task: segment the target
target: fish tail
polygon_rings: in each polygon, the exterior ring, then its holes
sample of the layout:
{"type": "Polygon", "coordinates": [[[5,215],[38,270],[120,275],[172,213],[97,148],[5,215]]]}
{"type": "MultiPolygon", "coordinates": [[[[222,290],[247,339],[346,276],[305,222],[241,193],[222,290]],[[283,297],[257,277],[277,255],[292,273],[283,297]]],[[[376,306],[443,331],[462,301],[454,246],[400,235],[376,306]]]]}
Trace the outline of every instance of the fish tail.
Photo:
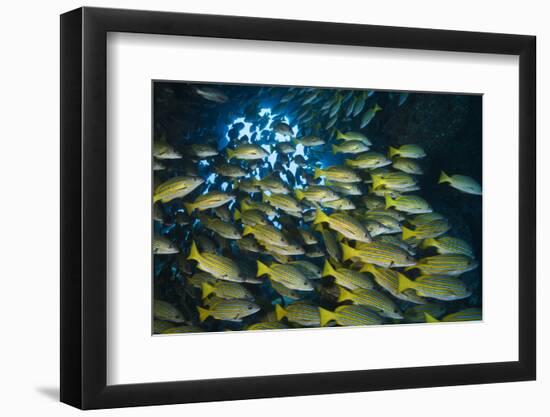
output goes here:
{"type": "Polygon", "coordinates": [[[237,221],[241,219],[241,212],[237,209],[235,209],[234,218],[235,221],[237,221]]]}
{"type": "Polygon", "coordinates": [[[189,260],[194,260],[198,262],[200,262],[201,257],[195,242],[193,240],[191,247],[189,255],[187,258],[189,260]]]}
{"type": "Polygon", "coordinates": [[[373,190],[375,190],[384,186],[384,182],[382,177],[377,175],[371,175],[372,181],[373,190]]]}
{"type": "Polygon", "coordinates": [[[253,228],[250,226],[245,226],[244,231],[243,229],[243,234],[241,235],[245,236],[251,234],[253,234],[253,228]]]}
{"type": "Polygon", "coordinates": [[[426,249],[430,247],[435,246],[436,242],[434,238],[430,238],[426,239],[422,242],[421,247],[422,249],[426,249]]]}
{"type": "Polygon", "coordinates": [[[257,272],[256,277],[259,277],[265,274],[270,275],[271,273],[271,269],[266,265],[259,261],[257,261],[257,272]]]}
{"type": "Polygon", "coordinates": [[[443,171],[441,171],[440,177],[438,182],[439,184],[444,183],[446,182],[451,183],[451,178],[443,171]]]}
{"type": "Polygon", "coordinates": [[[321,210],[319,208],[316,212],[316,215],[314,219],[313,224],[318,224],[323,222],[327,222],[329,221],[329,217],[321,210]]]}
{"type": "Polygon", "coordinates": [[[340,285],[339,290],[338,302],[342,302],[351,299],[352,293],[348,291],[348,290],[341,286],[340,285]]]}
{"type": "Polygon", "coordinates": [[[375,112],[383,110],[376,102],[374,109],[374,113],[375,112]]]}
{"type": "Polygon", "coordinates": [[[211,315],[209,310],[203,308],[199,306],[197,306],[197,309],[199,313],[199,318],[201,322],[202,322],[211,315]]]}
{"type": "Polygon", "coordinates": [[[227,154],[228,160],[230,160],[235,157],[235,151],[231,149],[228,148],[227,150],[227,154]]]}
{"type": "Polygon", "coordinates": [[[202,299],[206,298],[209,295],[214,292],[215,288],[211,285],[207,283],[203,283],[202,288],[202,299]]]}
{"type": "Polygon", "coordinates": [[[349,259],[353,257],[356,254],[357,250],[345,244],[341,243],[340,245],[342,250],[342,257],[344,261],[349,259]]]}
{"type": "Polygon", "coordinates": [[[398,279],[398,292],[401,293],[406,290],[411,288],[414,289],[415,287],[415,282],[409,279],[403,275],[401,274],[398,279]]]}
{"type": "Polygon", "coordinates": [[[326,259],[322,273],[322,277],[324,277],[333,275],[335,271],[333,267],[329,261],[327,260],[326,259]]]}
{"type": "Polygon", "coordinates": [[[376,271],[373,265],[368,263],[365,263],[360,270],[360,272],[368,272],[372,274],[374,274],[376,271]]]}
{"type": "Polygon", "coordinates": [[[416,232],[404,226],[402,226],[402,240],[405,241],[410,238],[416,236],[416,232]]]}
{"type": "Polygon", "coordinates": [[[326,325],[330,321],[335,319],[335,315],[334,312],[332,312],[323,308],[319,307],[318,310],[319,310],[320,318],[320,324],[322,327],[326,325]]]}
{"type": "Polygon", "coordinates": [[[395,200],[391,198],[392,197],[388,194],[385,194],[385,209],[387,209],[395,206],[395,200]]]}
{"type": "Polygon", "coordinates": [[[342,131],[336,130],[336,138],[337,140],[344,139],[345,139],[345,135],[341,132],[342,131]]]}
{"type": "Polygon", "coordinates": [[[241,200],[241,208],[242,212],[246,211],[251,209],[251,206],[248,204],[243,200],[242,202],[241,200]]]}
{"type": "Polygon", "coordinates": [[[303,191],[302,191],[298,189],[296,189],[295,192],[295,196],[296,196],[298,200],[303,200],[305,196],[304,195],[303,191]]]}
{"type": "Polygon", "coordinates": [[[157,194],[155,194],[153,198],[153,203],[157,203],[156,202],[161,200],[162,198],[157,194]]]}
{"type": "Polygon", "coordinates": [[[340,149],[337,145],[332,145],[332,153],[335,154],[339,153],[340,149]]]}
{"type": "Polygon", "coordinates": [[[267,203],[269,199],[267,195],[264,193],[262,193],[262,202],[267,203]]]}
{"type": "Polygon", "coordinates": [[[236,190],[239,188],[239,184],[238,180],[234,180],[233,183],[233,189],[236,190]]]}
{"type": "Polygon", "coordinates": [[[276,317],[278,321],[282,320],[283,318],[287,316],[287,312],[283,307],[278,304],[276,304],[275,309],[276,313],[276,317]]]}
{"type": "Polygon", "coordinates": [[[344,159],[344,163],[349,166],[353,166],[354,162],[354,160],[350,159],[344,159]]]}
{"type": "Polygon", "coordinates": [[[389,155],[391,159],[394,156],[399,154],[399,150],[395,148],[390,146],[389,149],[389,155]]]}
{"type": "Polygon", "coordinates": [[[319,168],[315,168],[314,173],[314,179],[317,179],[321,177],[322,175],[323,177],[323,170],[319,168]]]}
{"type": "Polygon", "coordinates": [[[426,323],[436,323],[441,321],[437,319],[428,313],[426,312],[424,312],[425,319],[426,323]]]}
{"type": "Polygon", "coordinates": [[[194,206],[192,203],[183,203],[183,205],[185,209],[189,215],[193,212],[195,207],[194,206]]]}

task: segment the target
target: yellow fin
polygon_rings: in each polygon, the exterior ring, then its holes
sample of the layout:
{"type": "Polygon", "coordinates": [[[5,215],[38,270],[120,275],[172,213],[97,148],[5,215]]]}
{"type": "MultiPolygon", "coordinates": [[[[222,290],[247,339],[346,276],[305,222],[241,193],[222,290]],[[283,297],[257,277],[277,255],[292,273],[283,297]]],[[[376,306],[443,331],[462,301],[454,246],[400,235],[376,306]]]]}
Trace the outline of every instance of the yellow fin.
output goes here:
{"type": "Polygon", "coordinates": [[[430,238],[426,239],[422,242],[421,247],[422,249],[426,249],[430,247],[436,247],[437,241],[433,238],[430,238]]]}
{"type": "Polygon", "coordinates": [[[317,209],[315,218],[314,219],[313,224],[318,224],[323,222],[327,222],[328,223],[330,219],[329,218],[322,210],[318,209],[317,209]]]}
{"type": "Polygon", "coordinates": [[[335,154],[339,153],[340,149],[337,145],[332,145],[332,153],[335,154]]]}
{"type": "Polygon", "coordinates": [[[201,307],[197,306],[197,309],[199,313],[199,318],[201,322],[202,322],[211,315],[211,312],[208,310],[201,307]]]}
{"type": "Polygon", "coordinates": [[[298,189],[296,189],[295,191],[295,195],[299,201],[300,200],[301,200],[305,198],[303,191],[302,191],[298,189]]]}
{"type": "Polygon", "coordinates": [[[402,226],[402,240],[405,241],[410,238],[416,236],[416,231],[410,229],[404,226],[402,226]]]}
{"type": "Polygon", "coordinates": [[[244,231],[243,229],[243,234],[241,235],[245,236],[251,234],[255,233],[254,232],[252,227],[250,226],[245,226],[244,231]]]}
{"type": "Polygon", "coordinates": [[[394,156],[399,154],[399,150],[395,148],[390,146],[389,149],[389,155],[391,159],[394,156]]]}
{"type": "Polygon", "coordinates": [[[392,197],[388,194],[385,194],[385,208],[387,209],[395,206],[395,200],[391,198],[392,197]]]}
{"type": "Polygon", "coordinates": [[[276,304],[275,309],[276,313],[276,317],[278,321],[282,320],[283,318],[287,316],[287,312],[283,307],[278,304],[276,304]]]}
{"type": "Polygon", "coordinates": [[[235,157],[235,151],[231,149],[228,148],[227,150],[227,154],[228,160],[230,160],[235,157]]]}
{"type": "Polygon", "coordinates": [[[183,203],[185,209],[189,215],[193,212],[195,207],[194,206],[192,203],[183,203]]]}
{"type": "Polygon", "coordinates": [[[337,301],[340,302],[346,301],[347,300],[351,300],[353,294],[342,286],[339,286],[339,296],[337,301]]]}
{"type": "Polygon", "coordinates": [[[243,212],[249,210],[253,208],[243,200],[242,202],[241,200],[241,209],[243,212]]]}
{"type": "Polygon", "coordinates": [[[235,209],[234,218],[235,221],[237,221],[241,219],[241,212],[237,209],[235,209]]]}
{"type": "Polygon", "coordinates": [[[346,137],[343,133],[338,130],[336,130],[336,138],[337,140],[342,139],[346,139],[346,137]]]}
{"type": "Polygon", "coordinates": [[[201,257],[195,242],[193,240],[191,247],[190,252],[187,258],[189,260],[194,260],[200,263],[201,257]]]}
{"type": "Polygon", "coordinates": [[[256,277],[258,277],[265,274],[270,275],[272,271],[269,267],[258,260],[257,263],[257,272],[256,277]]]}
{"type": "Polygon", "coordinates": [[[335,319],[335,314],[332,312],[323,308],[319,307],[318,310],[319,310],[320,318],[320,326],[324,326],[330,322],[330,321],[335,319]]]}
{"type": "Polygon", "coordinates": [[[401,293],[406,290],[411,288],[414,289],[415,287],[415,282],[411,280],[404,276],[405,275],[400,274],[398,278],[398,292],[401,293]]]}
{"type": "Polygon", "coordinates": [[[328,260],[326,260],[324,266],[322,273],[322,277],[330,276],[334,276],[335,270],[331,264],[328,260]]]}
{"type": "Polygon", "coordinates": [[[376,268],[371,264],[367,263],[363,265],[359,272],[368,272],[374,275],[376,272],[376,268]]]}
{"type": "Polygon", "coordinates": [[[353,257],[357,252],[357,250],[345,244],[341,243],[340,245],[342,249],[342,257],[344,261],[345,261],[353,257]]]}
{"type": "Polygon", "coordinates": [[[384,186],[384,182],[382,177],[378,175],[371,174],[373,191],[384,186]]]}
{"type": "Polygon", "coordinates": [[[451,183],[452,181],[451,177],[450,177],[443,171],[441,171],[440,177],[438,182],[439,184],[444,183],[446,182],[451,183]]]}
{"type": "Polygon", "coordinates": [[[211,285],[207,283],[203,283],[202,288],[202,299],[206,298],[209,295],[215,291],[215,288],[211,285]]]}
{"type": "Polygon", "coordinates": [[[426,312],[424,312],[425,319],[426,323],[436,323],[441,321],[437,319],[428,313],[426,312]]]}
{"type": "Polygon", "coordinates": [[[319,168],[315,168],[314,173],[314,179],[317,179],[321,177],[322,175],[323,177],[323,170],[319,168]]]}
{"type": "Polygon", "coordinates": [[[377,112],[383,110],[378,104],[375,104],[374,111],[375,112],[377,112]]]}

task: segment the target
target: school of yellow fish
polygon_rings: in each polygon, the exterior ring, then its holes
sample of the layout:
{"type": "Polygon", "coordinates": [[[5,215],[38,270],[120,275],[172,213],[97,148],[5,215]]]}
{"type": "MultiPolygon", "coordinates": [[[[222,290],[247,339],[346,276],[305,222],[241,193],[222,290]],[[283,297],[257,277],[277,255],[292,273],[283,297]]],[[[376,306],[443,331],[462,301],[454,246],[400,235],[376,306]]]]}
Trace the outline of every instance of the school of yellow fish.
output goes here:
{"type": "MultiPolygon", "coordinates": [[[[337,118],[326,135],[296,135],[292,126],[279,119],[269,126],[282,138],[264,147],[257,143],[231,142],[223,150],[209,144],[196,143],[184,150],[175,148],[163,138],[153,138],[154,174],[165,171],[167,160],[177,163],[192,154],[195,164],[208,163],[209,175],[196,175],[196,171],[156,181],[153,194],[153,217],[160,231],[165,222],[164,205],[177,206],[174,224],[186,231],[176,238],[169,233],[156,232],[152,242],[156,273],[160,270],[181,285],[178,302],[168,302],[164,294],[154,294],[154,334],[168,334],[231,330],[260,330],[331,326],[360,326],[402,323],[467,321],[481,319],[481,309],[476,307],[448,314],[444,303],[468,298],[473,292],[461,279],[461,275],[478,267],[471,244],[453,235],[452,225],[443,213],[435,212],[419,186],[423,161],[429,157],[420,144],[407,144],[381,149],[361,131],[339,131],[337,118]],[[305,185],[297,185],[273,170],[258,178],[254,167],[265,162],[274,151],[312,173],[305,185]],[[335,155],[343,154],[343,164],[330,166],[313,165],[301,155],[293,156],[299,144],[307,155],[312,148],[326,146],[335,155]],[[227,189],[215,189],[207,185],[210,172],[227,179],[227,189]]],[[[449,187],[474,196],[482,194],[480,183],[469,176],[441,171],[439,178],[424,178],[439,183],[443,194],[449,187]]],[[[354,99],[351,110],[339,107],[333,114],[348,113],[352,117],[359,100],[363,105],[357,114],[364,127],[383,109],[377,104],[369,107],[362,98],[354,99]]],[[[197,87],[196,95],[213,103],[223,103],[231,98],[215,87],[197,87]]],[[[292,99],[299,99],[308,104],[313,92],[295,92],[292,99]]],[[[337,106],[337,102],[328,107],[328,118],[337,106]]]]}

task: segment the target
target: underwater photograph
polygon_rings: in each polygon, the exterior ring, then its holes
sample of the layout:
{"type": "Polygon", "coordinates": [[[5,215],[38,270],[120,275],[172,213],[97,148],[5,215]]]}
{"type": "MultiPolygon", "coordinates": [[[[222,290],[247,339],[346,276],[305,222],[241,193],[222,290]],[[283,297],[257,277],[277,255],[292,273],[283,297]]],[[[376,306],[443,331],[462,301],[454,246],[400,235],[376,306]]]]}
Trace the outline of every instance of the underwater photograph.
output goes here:
{"type": "Polygon", "coordinates": [[[169,334],[426,323],[478,321],[482,319],[482,95],[472,94],[291,86],[279,86],[154,80],[152,84],[152,242],[153,334],[169,334]]]}

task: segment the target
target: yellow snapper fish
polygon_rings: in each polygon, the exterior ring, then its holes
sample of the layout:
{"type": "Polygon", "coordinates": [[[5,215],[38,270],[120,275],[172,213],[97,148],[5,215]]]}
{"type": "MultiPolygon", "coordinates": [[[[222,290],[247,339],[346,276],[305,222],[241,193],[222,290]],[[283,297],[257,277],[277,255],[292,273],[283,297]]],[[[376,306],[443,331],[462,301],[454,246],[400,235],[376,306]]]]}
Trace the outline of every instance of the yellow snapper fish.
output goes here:
{"type": "Polygon", "coordinates": [[[340,262],[342,258],[342,253],[336,236],[331,230],[324,228],[319,224],[319,231],[321,232],[322,236],[323,243],[326,249],[328,255],[333,259],[340,262]]]}
{"type": "Polygon", "coordinates": [[[243,238],[236,241],[237,246],[240,250],[253,252],[255,253],[259,253],[263,252],[263,249],[255,239],[251,236],[247,236],[243,238]]]}
{"type": "Polygon", "coordinates": [[[304,244],[309,245],[317,244],[318,240],[316,236],[312,233],[310,231],[300,228],[299,227],[298,232],[304,244]]]}
{"type": "Polygon", "coordinates": [[[366,263],[370,263],[387,268],[388,267],[404,267],[416,265],[416,260],[399,247],[393,245],[380,242],[373,242],[371,243],[363,243],[356,248],[352,248],[352,247],[343,243],[340,244],[342,251],[344,261],[351,259],[366,263]]]}
{"type": "Polygon", "coordinates": [[[413,230],[408,228],[404,226],[402,228],[402,240],[406,241],[410,238],[414,238],[420,240],[437,237],[447,232],[451,227],[450,223],[445,219],[440,219],[432,222],[428,223],[418,226],[413,230]]]}
{"type": "Polygon", "coordinates": [[[428,202],[422,198],[418,196],[412,195],[402,195],[393,199],[389,194],[385,194],[386,209],[394,207],[398,211],[414,214],[426,213],[430,213],[432,209],[428,202]]]}
{"type": "Polygon", "coordinates": [[[293,136],[293,133],[291,128],[287,123],[283,122],[278,122],[272,127],[275,132],[284,136],[293,136]]]}
{"type": "Polygon", "coordinates": [[[176,334],[195,333],[202,332],[206,331],[199,327],[190,325],[183,325],[185,326],[180,326],[172,327],[165,329],[160,333],[164,334],[176,334]]]}
{"type": "Polygon", "coordinates": [[[257,278],[263,275],[267,275],[272,280],[280,283],[290,289],[302,291],[313,291],[314,289],[310,281],[300,269],[288,264],[273,264],[269,267],[261,262],[257,260],[257,278]]]}
{"type": "Polygon", "coordinates": [[[334,230],[339,232],[347,238],[363,242],[371,242],[372,240],[365,226],[354,218],[344,213],[336,212],[328,216],[322,210],[317,210],[316,216],[313,222],[315,224],[324,223],[328,223],[329,227],[334,230]]]}
{"type": "Polygon", "coordinates": [[[393,190],[401,191],[405,190],[409,191],[412,187],[416,186],[416,180],[410,175],[403,172],[392,172],[385,174],[371,174],[374,190],[382,188],[393,190]]]}
{"type": "Polygon", "coordinates": [[[360,182],[361,178],[357,174],[356,172],[349,168],[341,166],[331,166],[324,169],[319,168],[315,168],[314,173],[314,179],[317,179],[324,176],[327,180],[337,181],[343,183],[351,183],[360,182]]]}
{"type": "Polygon", "coordinates": [[[328,180],[324,183],[338,193],[346,195],[362,195],[362,192],[358,184],[359,183],[348,183],[328,180]]]}
{"type": "Polygon", "coordinates": [[[267,243],[271,245],[280,246],[285,246],[290,244],[290,243],[280,230],[271,225],[264,225],[258,224],[254,226],[246,226],[243,232],[243,236],[252,235],[254,236],[256,240],[267,243]]]}
{"type": "Polygon", "coordinates": [[[482,310],[479,308],[468,308],[457,312],[449,314],[445,316],[440,320],[436,319],[433,315],[428,312],[424,312],[425,316],[426,322],[448,322],[471,321],[477,321],[482,320],[482,310]]]}
{"type": "Polygon", "coordinates": [[[227,281],[238,282],[244,282],[245,280],[241,273],[238,265],[232,260],[223,256],[207,252],[199,253],[199,252],[195,243],[193,240],[191,247],[190,253],[187,259],[197,261],[199,269],[212,275],[216,278],[227,281]]]}
{"type": "Polygon", "coordinates": [[[470,177],[462,175],[457,175],[449,176],[444,172],[442,171],[438,182],[439,184],[444,183],[449,183],[450,186],[456,189],[465,193],[476,195],[482,195],[482,190],[481,186],[477,181],[470,177]]]}
{"type": "Polygon", "coordinates": [[[211,284],[217,282],[217,279],[212,275],[206,272],[198,272],[200,273],[196,273],[191,276],[187,278],[187,283],[191,285],[195,288],[202,288],[202,285],[205,283],[211,284]]]}
{"type": "Polygon", "coordinates": [[[262,200],[264,203],[268,203],[274,207],[282,210],[286,212],[301,212],[302,208],[298,202],[292,196],[284,194],[278,194],[272,193],[270,196],[264,193],[262,196],[262,200]]]}
{"type": "Polygon", "coordinates": [[[292,243],[288,245],[282,246],[272,245],[265,242],[260,242],[264,247],[269,254],[275,254],[287,256],[301,255],[305,253],[304,248],[298,244],[292,243]]]}
{"type": "Polygon", "coordinates": [[[321,279],[321,270],[319,266],[308,261],[304,260],[300,260],[298,261],[293,261],[288,264],[291,265],[301,270],[308,279],[312,280],[321,279]]]}
{"type": "Polygon", "coordinates": [[[375,116],[377,112],[381,111],[382,109],[378,104],[374,104],[376,105],[372,108],[366,111],[363,115],[360,122],[360,127],[361,129],[368,125],[372,120],[375,116]]]}
{"type": "Polygon", "coordinates": [[[284,308],[278,304],[275,306],[276,312],[277,320],[281,321],[283,318],[287,318],[288,321],[292,323],[296,323],[303,326],[309,327],[316,326],[320,326],[320,316],[318,308],[305,302],[295,302],[284,308]]]}
{"type": "Polygon", "coordinates": [[[412,280],[402,275],[399,278],[399,284],[398,291],[402,292],[408,289],[414,289],[419,296],[424,297],[432,298],[445,301],[451,301],[463,299],[469,297],[472,293],[460,279],[451,276],[433,275],[424,275],[412,280]]]}
{"type": "Polygon", "coordinates": [[[332,145],[332,153],[335,154],[341,153],[356,154],[368,151],[370,148],[361,141],[355,140],[346,141],[340,145],[332,145]]]}
{"type": "Polygon", "coordinates": [[[228,101],[228,97],[221,91],[217,89],[210,87],[204,86],[200,86],[195,88],[196,93],[201,96],[207,100],[217,103],[224,103],[228,101]]]}
{"type": "Polygon", "coordinates": [[[296,139],[294,139],[293,142],[296,145],[300,144],[305,147],[313,147],[320,146],[325,144],[325,141],[317,136],[309,135],[310,136],[306,136],[296,139]]]}
{"type": "Polygon", "coordinates": [[[260,307],[251,301],[239,299],[229,299],[217,302],[213,305],[212,305],[207,309],[197,306],[200,321],[203,322],[207,317],[212,317],[218,320],[221,320],[237,322],[241,322],[243,318],[251,315],[259,311],[260,307]]]}
{"type": "Polygon", "coordinates": [[[368,147],[372,145],[372,142],[363,134],[359,132],[350,131],[345,133],[343,133],[337,130],[336,133],[336,139],[338,140],[349,141],[359,141],[361,142],[368,147]]]}
{"type": "Polygon", "coordinates": [[[339,268],[335,269],[328,260],[326,260],[324,266],[322,273],[322,277],[326,277],[331,276],[335,278],[335,283],[350,290],[363,289],[370,289],[374,287],[373,282],[368,275],[364,274],[361,272],[352,270],[345,268],[339,268]]]}
{"type": "Polygon", "coordinates": [[[178,247],[166,237],[159,235],[155,235],[153,239],[153,253],[157,255],[164,255],[180,253],[178,247]]]}
{"type": "Polygon", "coordinates": [[[268,216],[273,216],[277,215],[276,210],[269,204],[258,201],[253,200],[249,198],[246,198],[241,201],[241,211],[243,212],[254,209],[259,210],[263,212],[268,216]]]}
{"type": "Polygon", "coordinates": [[[439,318],[444,314],[446,310],[445,306],[441,304],[437,304],[429,303],[430,304],[425,304],[413,306],[409,308],[404,311],[404,317],[406,321],[413,322],[421,322],[425,321],[425,314],[427,313],[431,316],[435,318],[439,318]]]}
{"type": "Polygon", "coordinates": [[[153,324],[153,334],[159,334],[163,332],[165,330],[174,327],[174,323],[167,321],[154,319],[153,324]]]}
{"type": "Polygon", "coordinates": [[[397,221],[400,222],[406,219],[406,216],[402,213],[394,209],[388,208],[389,209],[384,208],[386,204],[382,202],[382,205],[376,208],[368,209],[365,214],[365,217],[370,218],[375,218],[379,216],[387,216],[391,217],[397,221]]]}
{"type": "Polygon", "coordinates": [[[473,259],[474,253],[472,247],[468,243],[461,239],[453,237],[447,236],[443,236],[438,238],[429,238],[424,240],[421,245],[422,249],[426,249],[430,247],[434,247],[439,254],[459,254],[467,256],[473,259]]]}
{"type": "Polygon", "coordinates": [[[167,302],[160,300],[154,300],[153,305],[154,315],[155,319],[168,321],[174,323],[184,323],[185,319],[182,313],[175,307],[171,304],[167,302]]]}
{"type": "Polygon", "coordinates": [[[411,217],[408,218],[407,221],[416,227],[438,220],[443,219],[444,221],[445,217],[439,213],[434,212],[430,212],[430,213],[419,214],[415,216],[411,217]]]}
{"type": "MultiPolygon", "coordinates": [[[[216,218],[212,218],[204,216],[200,218],[201,224],[206,228],[210,230],[224,238],[234,240],[242,238],[242,234],[240,230],[231,223],[225,222],[223,220],[216,218]]],[[[212,252],[211,250],[207,252],[212,252]]]]}
{"type": "Polygon", "coordinates": [[[203,299],[207,297],[211,294],[213,294],[220,298],[225,299],[239,299],[254,300],[254,298],[250,292],[240,283],[225,281],[220,281],[212,284],[206,283],[202,283],[202,297],[203,299]]]}
{"type": "Polygon", "coordinates": [[[390,298],[380,291],[373,289],[359,289],[352,292],[340,286],[340,294],[338,298],[338,302],[341,302],[349,300],[356,304],[362,305],[375,311],[385,317],[396,319],[402,319],[403,317],[399,308],[390,298]]]}
{"type": "Polygon", "coordinates": [[[341,326],[353,326],[376,325],[382,324],[382,319],[374,312],[368,308],[360,305],[343,305],[336,308],[333,312],[320,307],[319,306],[320,320],[320,326],[326,326],[330,321],[334,321],[341,326]]]}
{"type": "Polygon", "coordinates": [[[207,193],[202,195],[201,195],[195,199],[194,203],[183,203],[184,206],[188,214],[190,214],[195,210],[202,211],[222,206],[227,203],[235,200],[235,196],[230,195],[226,193],[218,191],[211,191],[207,193]]]}
{"type": "Polygon", "coordinates": [[[407,291],[399,292],[399,277],[403,275],[402,273],[393,269],[385,268],[378,268],[371,264],[365,264],[360,271],[363,272],[368,272],[373,275],[375,282],[387,291],[393,296],[397,298],[417,304],[424,304],[425,300],[416,295],[415,291],[407,291]]]}
{"type": "Polygon", "coordinates": [[[271,280],[270,282],[272,287],[274,290],[276,292],[283,297],[290,298],[288,299],[294,300],[298,300],[302,298],[304,296],[302,292],[287,288],[287,287],[280,283],[276,281],[271,280]]]}
{"type": "Polygon", "coordinates": [[[258,224],[265,225],[269,224],[266,218],[264,213],[260,210],[254,209],[247,210],[241,213],[238,209],[235,209],[234,214],[234,221],[239,221],[240,220],[242,224],[252,226],[254,226],[258,224]]]}
{"type": "Polygon", "coordinates": [[[345,164],[353,168],[364,169],[368,169],[370,170],[390,165],[392,161],[382,154],[377,152],[367,152],[359,154],[355,159],[345,159],[345,164]]]}
{"type": "Polygon", "coordinates": [[[219,174],[226,177],[233,178],[240,178],[245,176],[246,175],[246,171],[239,166],[231,164],[221,164],[223,165],[216,166],[214,167],[214,171],[219,174]]]}
{"type": "Polygon", "coordinates": [[[421,147],[417,145],[411,144],[407,144],[397,148],[393,147],[389,147],[389,154],[390,158],[397,156],[408,158],[417,159],[424,158],[426,155],[425,151],[421,147]]]}
{"type": "Polygon", "coordinates": [[[153,147],[153,156],[158,159],[181,159],[182,157],[181,153],[177,151],[177,150],[167,143],[163,141],[159,142],[155,141],[153,147]]]}
{"type": "Polygon", "coordinates": [[[348,198],[344,197],[343,197],[336,200],[324,202],[325,203],[321,203],[323,207],[330,208],[336,210],[354,210],[356,207],[354,203],[348,198]]]}
{"type": "Polygon", "coordinates": [[[218,155],[220,153],[214,147],[206,144],[193,144],[190,146],[191,152],[192,154],[198,157],[203,158],[207,158],[209,157],[218,155]]]}
{"type": "Polygon", "coordinates": [[[253,183],[259,187],[263,191],[269,191],[273,193],[282,194],[289,194],[290,192],[289,188],[285,184],[281,179],[273,175],[269,175],[259,180],[253,180],[253,183]]]}
{"type": "Polygon", "coordinates": [[[420,259],[416,265],[408,267],[405,271],[412,269],[417,268],[425,275],[442,275],[457,276],[477,268],[478,264],[474,259],[463,255],[437,255],[420,259]]]}
{"type": "Polygon", "coordinates": [[[227,148],[227,154],[228,160],[234,159],[247,160],[255,160],[262,159],[268,156],[268,154],[265,149],[255,144],[243,144],[234,149],[227,148]]]}
{"type": "Polygon", "coordinates": [[[157,186],[154,192],[153,203],[160,201],[165,203],[177,198],[182,198],[189,194],[199,186],[204,183],[204,179],[199,177],[185,176],[178,176],[180,177],[175,177],[157,186]]]}
{"type": "Polygon", "coordinates": [[[393,160],[392,166],[396,169],[404,172],[410,174],[420,175],[424,173],[420,165],[416,161],[415,159],[398,157],[393,160]]]}
{"type": "Polygon", "coordinates": [[[246,330],[275,330],[284,329],[288,328],[288,326],[278,321],[274,321],[276,322],[261,322],[252,324],[247,327],[246,330]]]}

